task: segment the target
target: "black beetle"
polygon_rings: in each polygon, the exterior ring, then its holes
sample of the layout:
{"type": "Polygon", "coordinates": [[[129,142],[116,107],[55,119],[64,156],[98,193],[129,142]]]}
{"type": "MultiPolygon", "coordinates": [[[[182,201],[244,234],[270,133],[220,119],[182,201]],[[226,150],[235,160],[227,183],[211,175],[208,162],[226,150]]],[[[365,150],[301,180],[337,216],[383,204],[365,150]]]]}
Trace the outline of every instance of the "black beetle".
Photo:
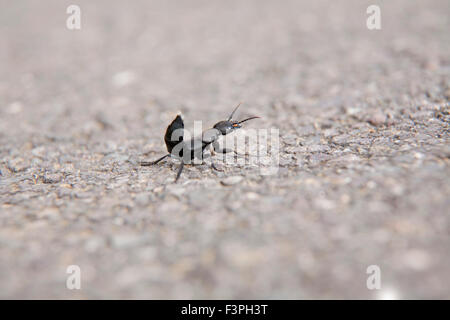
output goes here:
{"type": "MultiPolygon", "coordinates": [[[[172,157],[182,160],[174,182],[177,182],[183,170],[184,164],[190,164],[194,158],[203,160],[203,154],[206,148],[207,147],[212,144],[214,151],[221,153],[227,153],[233,150],[228,149],[219,149],[218,139],[223,135],[226,135],[240,128],[242,123],[253,119],[260,118],[257,116],[253,116],[240,121],[233,120],[234,114],[241,104],[238,104],[228,118],[215,124],[212,128],[204,131],[200,137],[192,139],[188,141],[183,141],[184,122],[181,116],[177,115],[170,125],[167,127],[164,139],[167,149],[169,153],[158,159],[150,162],[146,161],[140,162],[141,166],[150,166],[158,163],[168,157],[172,157]]],[[[219,171],[215,166],[213,162],[211,162],[211,167],[216,170],[219,171]]]]}

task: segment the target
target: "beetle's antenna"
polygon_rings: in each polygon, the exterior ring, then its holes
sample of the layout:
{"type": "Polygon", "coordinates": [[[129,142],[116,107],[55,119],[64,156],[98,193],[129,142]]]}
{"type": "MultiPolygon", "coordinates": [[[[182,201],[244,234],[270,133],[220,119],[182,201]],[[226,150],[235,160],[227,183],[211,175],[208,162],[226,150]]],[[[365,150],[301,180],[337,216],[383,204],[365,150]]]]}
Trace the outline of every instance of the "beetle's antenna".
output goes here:
{"type": "Polygon", "coordinates": [[[234,115],[234,114],[239,107],[242,103],[241,101],[235,108],[229,117],[227,121],[230,121],[234,115]]]}
{"type": "Polygon", "coordinates": [[[258,118],[261,118],[258,116],[254,116],[240,121],[238,123],[240,124],[247,121],[258,118]]]}

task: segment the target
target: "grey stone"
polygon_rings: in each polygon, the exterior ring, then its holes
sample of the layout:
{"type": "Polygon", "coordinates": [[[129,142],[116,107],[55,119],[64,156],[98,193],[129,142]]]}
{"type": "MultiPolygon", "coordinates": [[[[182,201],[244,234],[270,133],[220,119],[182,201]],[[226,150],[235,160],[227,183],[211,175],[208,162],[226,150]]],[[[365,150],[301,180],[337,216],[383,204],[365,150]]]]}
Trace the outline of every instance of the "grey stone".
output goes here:
{"type": "Polygon", "coordinates": [[[222,180],[221,179],[221,183],[226,186],[229,186],[234,185],[240,183],[243,179],[243,177],[241,176],[231,176],[226,178],[222,180]]]}
{"type": "Polygon", "coordinates": [[[52,184],[60,182],[62,179],[63,178],[61,174],[55,173],[45,173],[43,177],[43,182],[48,184],[52,184]]]}

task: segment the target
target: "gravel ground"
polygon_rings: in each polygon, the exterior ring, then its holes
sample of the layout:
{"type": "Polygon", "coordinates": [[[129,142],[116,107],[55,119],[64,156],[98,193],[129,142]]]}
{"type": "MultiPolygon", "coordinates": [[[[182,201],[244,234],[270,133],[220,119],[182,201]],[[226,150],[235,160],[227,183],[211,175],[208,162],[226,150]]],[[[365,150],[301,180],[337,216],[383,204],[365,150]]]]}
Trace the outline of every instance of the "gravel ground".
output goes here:
{"type": "Polygon", "coordinates": [[[381,1],[382,30],[372,32],[366,28],[366,7],[379,1],[115,1],[0,1],[0,298],[450,298],[449,136],[450,60],[450,5],[448,1],[381,1]],[[139,161],[154,159],[164,153],[163,131],[180,109],[189,128],[195,120],[203,120],[205,127],[225,118],[238,102],[243,101],[240,116],[259,115],[262,119],[248,122],[246,128],[278,128],[280,137],[279,171],[272,175],[262,175],[255,167],[217,161],[225,172],[214,172],[206,165],[187,167],[178,184],[173,183],[178,163],[171,159],[153,167],[139,167],[139,161]],[[82,9],[82,30],[71,31],[66,28],[66,7],[74,2],[82,9]],[[66,267],[73,264],[81,267],[81,290],[66,289],[66,267]],[[381,267],[381,290],[366,289],[366,269],[370,264],[381,267]]]}

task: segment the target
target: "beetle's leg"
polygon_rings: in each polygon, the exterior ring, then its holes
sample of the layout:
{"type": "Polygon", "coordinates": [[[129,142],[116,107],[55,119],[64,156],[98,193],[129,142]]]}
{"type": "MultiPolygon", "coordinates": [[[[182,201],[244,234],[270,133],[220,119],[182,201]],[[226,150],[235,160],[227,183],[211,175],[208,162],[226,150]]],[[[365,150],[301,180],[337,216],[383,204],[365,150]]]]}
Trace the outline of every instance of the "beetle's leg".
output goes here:
{"type": "Polygon", "coordinates": [[[170,156],[170,154],[168,154],[154,161],[144,161],[140,162],[140,165],[143,166],[149,166],[154,165],[158,163],[164,159],[170,156]]]}
{"type": "Polygon", "coordinates": [[[215,156],[214,146],[213,149],[212,147],[210,151],[211,155],[210,159],[211,161],[211,168],[217,171],[222,172],[224,171],[222,170],[217,168],[213,160],[213,156],[215,156]]]}
{"type": "Polygon", "coordinates": [[[177,182],[183,170],[184,164],[184,162],[181,162],[180,167],[179,167],[175,181],[175,183],[177,182]]]}
{"type": "Polygon", "coordinates": [[[241,154],[239,153],[235,150],[226,148],[220,149],[220,147],[218,143],[214,143],[213,145],[213,149],[211,150],[211,154],[214,155],[214,151],[218,153],[224,154],[228,153],[233,152],[235,156],[246,157],[246,156],[250,156],[252,155],[245,154],[241,154]]]}
{"type": "MultiPolygon", "coordinates": [[[[211,157],[211,162],[210,164],[211,168],[217,171],[222,172],[224,171],[222,170],[217,168],[215,164],[212,159],[211,157]]],[[[207,165],[207,163],[208,162],[204,161],[203,160],[202,165],[207,165]]]]}
{"type": "Polygon", "coordinates": [[[236,153],[234,150],[225,148],[221,149],[219,144],[216,140],[214,143],[213,141],[213,149],[215,152],[224,154],[227,153],[232,152],[234,151],[236,153]]]}
{"type": "MultiPolygon", "coordinates": [[[[210,164],[211,168],[217,171],[221,171],[219,172],[224,171],[217,168],[211,158],[211,162],[210,164]]],[[[208,162],[204,161],[203,160],[202,165],[207,165],[207,163],[208,162]]]]}
{"type": "Polygon", "coordinates": [[[211,168],[217,171],[222,172],[225,170],[219,169],[218,169],[213,161],[211,159],[211,168]]]}

